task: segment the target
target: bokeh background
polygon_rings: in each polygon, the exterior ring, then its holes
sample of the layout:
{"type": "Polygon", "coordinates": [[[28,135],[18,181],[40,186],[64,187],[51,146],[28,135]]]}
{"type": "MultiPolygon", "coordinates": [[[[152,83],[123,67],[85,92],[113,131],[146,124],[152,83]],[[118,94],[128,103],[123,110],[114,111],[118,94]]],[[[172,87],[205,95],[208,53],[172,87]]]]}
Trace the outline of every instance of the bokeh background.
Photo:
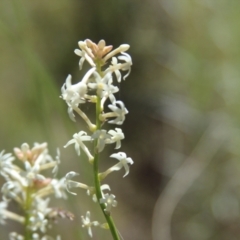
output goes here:
{"type": "MultiPolygon", "coordinates": [[[[78,159],[73,148],[61,148],[71,137],[74,132],[87,129],[80,121],[76,124],[67,117],[67,105],[59,98],[61,86],[70,72],[74,79],[81,79],[86,69],[79,73],[78,64],[79,58],[73,53],[78,41],[88,38],[97,43],[101,38],[115,47],[125,42],[131,45],[129,52],[133,60],[132,72],[129,78],[121,84],[121,92],[116,97],[123,100],[129,112],[123,127],[126,138],[121,149],[134,159],[135,163],[131,166],[130,175],[122,180],[122,172],[113,174],[106,179],[118,200],[118,207],[112,212],[118,228],[125,240],[235,240],[240,238],[240,130],[240,1],[233,0],[90,0],[54,0],[48,1],[0,0],[0,148],[9,151],[27,141],[31,146],[34,142],[48,142],[50,152],[54,157],[56,148],[60,146],[62,163],[58,177],[64,176],[68,171],[74,170],[80,173],[79,181],[92,182],[91,169],[85,159],[78,159]]],[[[78,197],[70,196],[68,201],[52,201],[54,207],[66,208],[75,214],[75,221],[61,220],[52,228],[53,235],[59,233],[63,239],[89,240],[85,229],[81,228],[80,216],[90,209],[93,219],[103,220],[100,211],[90,200],[84,191],[78,190],[78,197]]],[[[93,240],[111,240],[110,232],[95,228],[93,240]]],[[[1,239],[6,239],[9,231],[21,227],[9,221],[7,225],[0,228],[1,239]]],[[[102,159],[101,166],[102,170],[112,165],[112,159],[107,158],[112,151],[111,147],[102,159]]],[[[90,114],[92,110],[86,107],[86,111],[90,114]]]]}

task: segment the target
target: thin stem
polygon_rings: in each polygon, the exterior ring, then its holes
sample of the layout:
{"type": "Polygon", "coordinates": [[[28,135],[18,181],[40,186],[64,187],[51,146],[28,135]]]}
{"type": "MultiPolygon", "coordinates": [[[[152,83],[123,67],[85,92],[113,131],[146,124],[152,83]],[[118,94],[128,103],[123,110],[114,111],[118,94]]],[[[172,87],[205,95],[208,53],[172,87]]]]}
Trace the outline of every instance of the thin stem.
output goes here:
{"type": "Polygon", "coordinates": [[[31,189],[30,187],[27,187],[26,191],[26,195],[25,212],[25,235],[24,240],[31,240],[32,235],[32,231],[29,228],[30,220],[30,216],[29,212],[32,204],[31,189]]]}
{"type": "MultiPolygon", "coordinates": [[[[98,176],[99,174],[98,164],[99,160],[99,154],[97,150],[97,146],[98,140],[96,139],[95,138],[94,145],[95,152],[94,157],[93,167],[94,173],[94,180],[96,192],[97,199],[105,218],[107,222],[113,238],[115,240],[120,240],[118,233],[113,220],[110,214],[106,213],[105,210],[106,207],[104,203],[100,203],[100,199],[102,199],[103,198],[101,190],[101,186],[100,181],[98,176]]],[[[99,117],[99,116],[101,112],[101,100],[99,96],[97,97],[96,108],[96,130],[100,130],[101,128],[101,123],[99,117]]],[[[101,71],[99,67],[98,69],[101,76],[101,71]]]]}

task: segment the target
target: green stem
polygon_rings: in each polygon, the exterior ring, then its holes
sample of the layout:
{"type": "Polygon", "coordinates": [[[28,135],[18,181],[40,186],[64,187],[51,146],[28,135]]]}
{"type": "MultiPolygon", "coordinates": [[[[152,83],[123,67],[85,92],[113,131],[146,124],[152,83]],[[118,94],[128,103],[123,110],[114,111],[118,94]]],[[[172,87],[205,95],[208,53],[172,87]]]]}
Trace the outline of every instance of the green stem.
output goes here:
{"type": "MultiPolygon", "coordinates": [[[[95,150],[93,167],[94,173],[94,178],[96,193],[97,199],[103,213],[107,222],[113,238],[115,240],[120,240],[118,233],[113,220],[111,216],[105,212],[105,204],[101,203],[100,204],[100,199],[102,199],[103,198],[101,190],[101,186],[100,181],[98,176],[99,172],[98,168],[99,154],[97,150],[97,140],[98,142],[97,138],[94,142],[94,148],[95,150]]],[[[101,108],[100,104],[101,100],[100,97],[97,97],[96,108],[96,125],[97,129],[95,130],[100,130],[101,128],[101,123],[99,119],[99,116],[101,112],[101,108]]]]}
{"type": "Polygon", "coordinates": [[[29,228],[30,220],[30,216],[29,212],[32,204],[31,192],[31,188],[29,187],[27,187],[26,191],[26,195],[25,212],[25,235],[24,240],[31,240],[32,236],[32,232],[29,228]]]}

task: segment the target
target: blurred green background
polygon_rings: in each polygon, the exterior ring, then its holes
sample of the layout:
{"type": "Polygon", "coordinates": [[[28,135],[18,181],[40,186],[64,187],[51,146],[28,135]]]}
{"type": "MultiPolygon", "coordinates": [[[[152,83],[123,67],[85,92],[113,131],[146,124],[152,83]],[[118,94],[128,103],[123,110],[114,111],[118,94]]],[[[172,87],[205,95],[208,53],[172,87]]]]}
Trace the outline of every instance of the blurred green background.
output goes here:
{"type": "MultiPolygon", "coordinates": [[[[79,72],[78,65],[79,58],[73,52],[77,47],[77,42],[88,38],[95,42],[105,38],[108,45],[118,46],[123,43],[128,43],[131,47],[129,51],[133,59],[132,73],[126,81],[121,84],[121,90],[116,99],[123,100],[129,112],[123,128],[126,138],[123,142],[122,150],[135,161],[130,170],[130,175],[123,179],[121,173],[112,174],[107,180],[118,200],[118,207],[113,210],[113,216],[119,229],[125,240],[232,240],[240,239],[240,211],[239,207],[240,195],[240,39],[240,1],[234,0],[150,0],[146,1],[140,0],[54,0],[48,1],[0,0],[0,148],[10,152],[13,147],[19,146],[24,142],[48,142],[51,154],[55,156],[56,148],[60,146],[62,163],[58,177],[64,176],[68,171],[74,170],[80,173],[79,181],[92,182],[91,170],[85,159],[78,159],[72,147],[65,149],[61,148],[72,136],[74,132],[87,129],[84,124],[71,122],[67,115],[67,106],[60,98],[60,89],[69,73],[73,75],[73,80],[80,79],[87,69],[79,72]]],[[[84,191],[78,190],[78,197],[70,196],[68,202],[61,201],[53,202],[54,206],[68,209],[74,213],[76,217],[74,222],[63,220],[53,227],[53,231],[62,235],[62,239],[88,239],[86,229],[81,228],[80,216],[90,209],[94,220],[103,221],[100,211],[90,200],[84,191]]],[[[95,228],[93,240],[111,240],[110,232],[95,228]]],[[[104,160],[100,163],[102,170],[112,165],[112,160],[107,157],[113,150],[109,147],[104,160]]],[[[19,227],[9,222],[0,232],[5,240],[9,231],[19,227]]],[[[87,112],[92,110],[85,107],[87,112]]]]}

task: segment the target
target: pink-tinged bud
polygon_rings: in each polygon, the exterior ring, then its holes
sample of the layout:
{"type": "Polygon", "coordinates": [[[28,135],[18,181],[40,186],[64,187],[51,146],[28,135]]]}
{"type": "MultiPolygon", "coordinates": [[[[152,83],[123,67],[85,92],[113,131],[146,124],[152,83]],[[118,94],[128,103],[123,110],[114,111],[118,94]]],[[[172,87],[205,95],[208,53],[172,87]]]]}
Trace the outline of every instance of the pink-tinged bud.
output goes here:
{"type": "Polygon", "coordinates": [[[43,179],[35,179],[33,180],[33,184],[35,188],[40,189],[44,187],[45,187],[51,183],[52,179],[51,178],[47,178],[45,179],[41,180],[43,179]]]}

